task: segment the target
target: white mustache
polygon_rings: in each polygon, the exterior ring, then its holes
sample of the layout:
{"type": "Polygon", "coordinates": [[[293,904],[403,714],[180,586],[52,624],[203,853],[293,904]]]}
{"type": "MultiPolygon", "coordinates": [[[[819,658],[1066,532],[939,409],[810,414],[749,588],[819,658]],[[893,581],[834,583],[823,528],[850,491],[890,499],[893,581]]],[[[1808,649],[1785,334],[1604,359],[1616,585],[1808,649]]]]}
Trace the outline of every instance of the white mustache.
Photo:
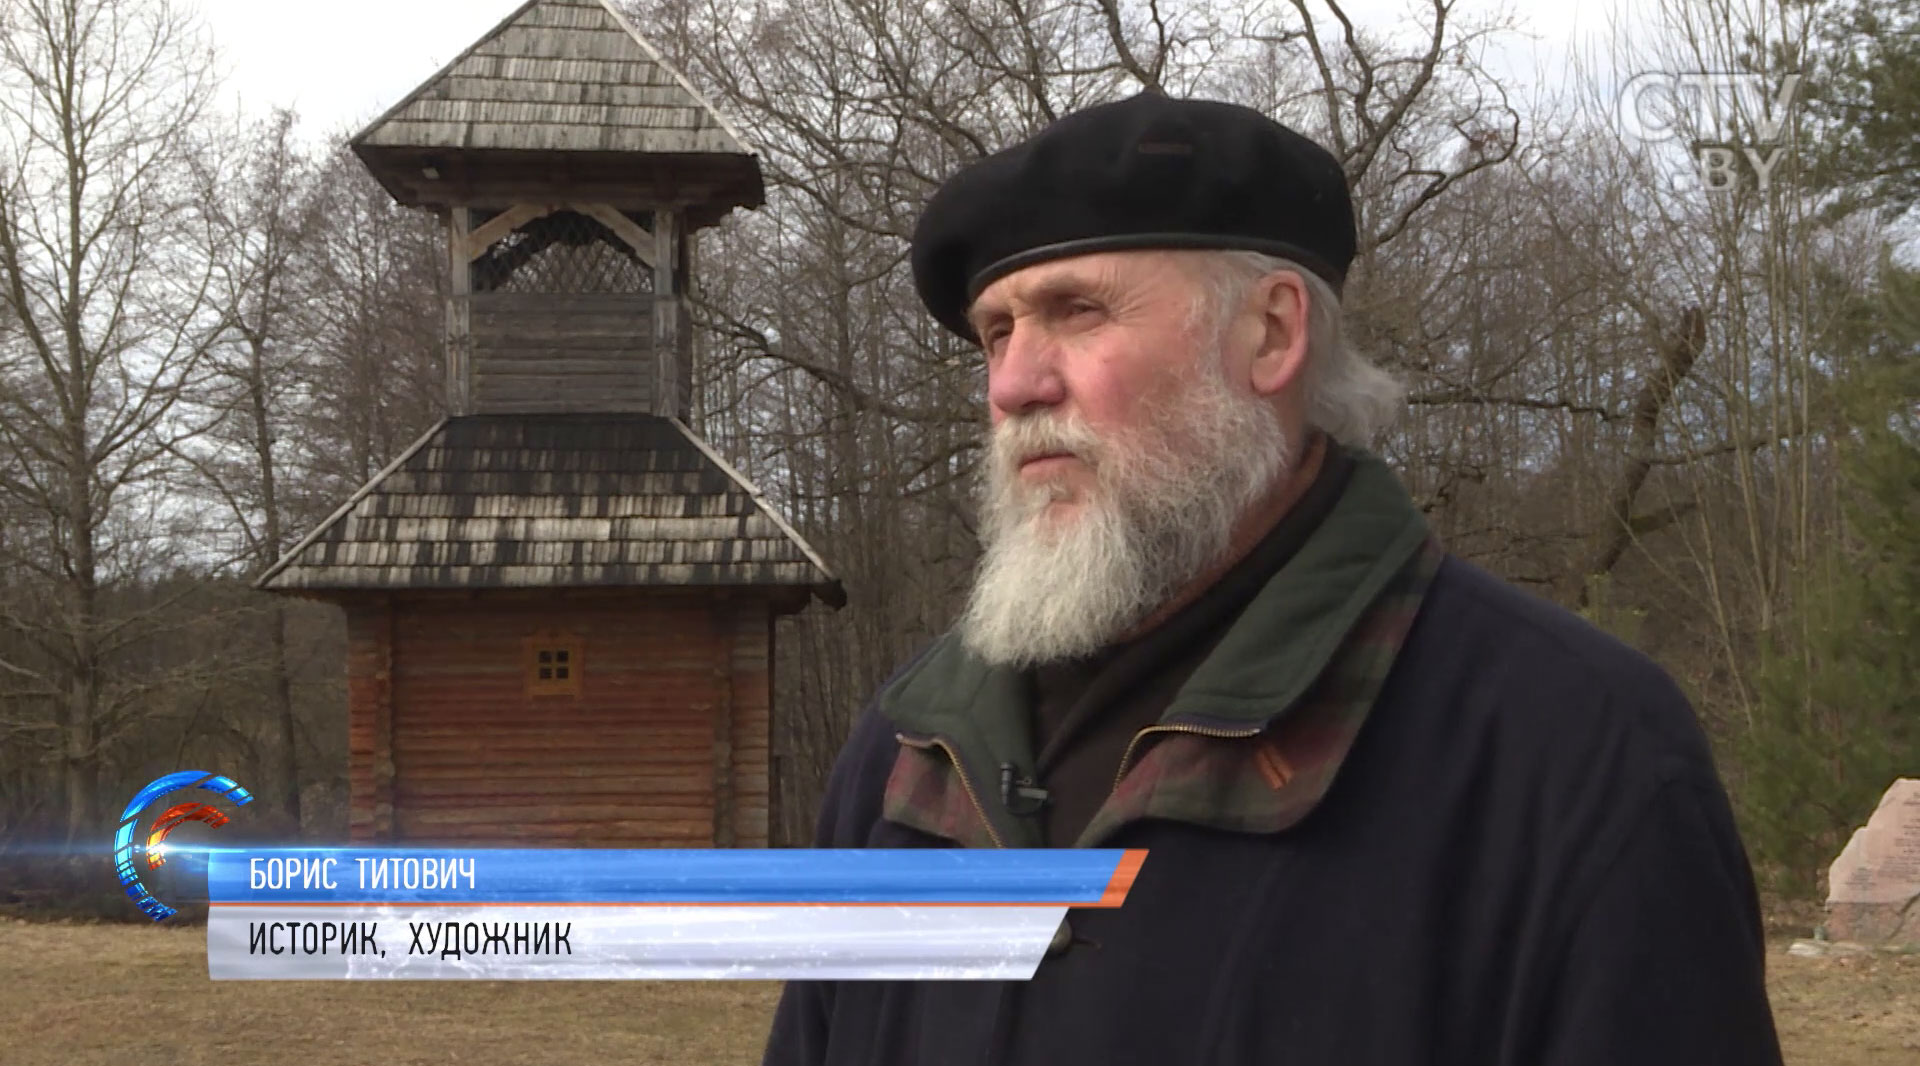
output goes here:
{"type": "Polygon", "coordinates": [[[992,452],[997,466],[1006,471],[1013,471],[1029,460],[1050,455],[1069,455],[1096,467],[1104,449],[1104,442],[1077,416],[1020,415],[1008,417],[995,428],[992,441],[992,452]]]}

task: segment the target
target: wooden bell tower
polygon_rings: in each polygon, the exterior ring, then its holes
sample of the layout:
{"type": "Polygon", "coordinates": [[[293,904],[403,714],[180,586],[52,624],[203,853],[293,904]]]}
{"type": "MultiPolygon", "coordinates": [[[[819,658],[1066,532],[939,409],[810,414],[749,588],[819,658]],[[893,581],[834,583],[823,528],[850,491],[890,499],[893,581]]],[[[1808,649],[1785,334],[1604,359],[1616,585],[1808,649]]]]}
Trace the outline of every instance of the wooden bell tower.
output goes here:
{"type": "Polygon", "coordinates": [[[451,285],[448,312],[448,410],[451,415],[601,410],[685,417],[690,399],[691,373],[684,305],[692,236],[736,207],[756,208],[765,201],[759,162],[735,130],[614,11],[597,0],[534,0],[352,140],[354,150],[399,203],[435,209],[446,221],[451,285]]]}
{"type": "Polygon", "coordinates": [[[736,131],[610,7],[598,0],[531,0],[352,141],[355,152],[399,203],[435,211],[444,222],[451,282],[446,335],[448,415],[268,570],[258,587],[335,602],[347,611],[351,830],[355,841],[626,846],[765,845],[770,824],[773,619],[818,598],[837,607],[845,597],[828,566],[759,493],[687,424],[692,380],[685,302],[695,234],[735,209],[760,207],[765,196],[758,160],[736,131]]]}

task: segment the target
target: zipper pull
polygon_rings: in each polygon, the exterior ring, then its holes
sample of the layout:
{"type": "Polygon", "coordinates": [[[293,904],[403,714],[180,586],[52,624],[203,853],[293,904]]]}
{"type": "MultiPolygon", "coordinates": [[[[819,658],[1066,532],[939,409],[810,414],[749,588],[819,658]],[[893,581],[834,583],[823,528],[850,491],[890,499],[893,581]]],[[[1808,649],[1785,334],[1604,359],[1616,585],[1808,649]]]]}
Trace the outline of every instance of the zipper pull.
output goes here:
{"type": "Polygon", "coordinates": [[[1003,763],[1000,767],[1000,792],[1003,805],[1011,814],[1024,817],[1036,815],[1050,803],[1050,791],[1040,786],[1031,779],[1017,773],[1016,767],[1011,763],[1003,763]]]}

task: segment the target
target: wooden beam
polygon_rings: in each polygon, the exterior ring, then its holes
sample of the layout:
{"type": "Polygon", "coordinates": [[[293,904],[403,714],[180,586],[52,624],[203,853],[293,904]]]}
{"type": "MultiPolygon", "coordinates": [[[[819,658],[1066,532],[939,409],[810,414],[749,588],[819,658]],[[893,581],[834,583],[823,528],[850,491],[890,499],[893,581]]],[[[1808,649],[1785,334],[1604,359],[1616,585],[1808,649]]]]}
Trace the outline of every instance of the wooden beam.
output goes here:
{"type": "Polygon", "coordinates": [[[471,414],[471,378],[470,365],[471,343],[471,256],[465,253],[471,242],[469,207],[455,206],[448,210],[448,225],[451,275],[447,311],[446,399],[449,416],[471,414]]]}
{"type": "Polygon", "coordinates": [[[376,843],[391,843],[396,837],[394,802],[396,770],[393,751],[393,675],[395,664],[395,606],[390,599],[383,598],[374,619],[376,649],[372,716],[372,836],[376,843]]]}
{"type": "Polygon", "coordinates": [[[653,235],[619,210],[610,205],[599,203],[578,203],[570,205],[571,210],[599,221],[631,248],[643,264],[650,269],[654,266],[655,249],[653,235]]]}
{"type": "MultiPolygon", "coordinates": [[[[687,315],[681,324],[675,356],[677,375],[674,387],[677,391],[676,403],[683,419],[693,420],[693,334],[691,316],[687,315]]],[[[676,252],[676,273],[680,295],[690,294],[695,275],[692,254],[697,233],[687,224],[686,214],[680,212],[676,216],[681,225],[676,252]]],[[[684,299],[679,306],[685,307],[684,299]]]]}
{"type": "Polygon", "coordinates": [[[721,601],[714,605],[717,657],[713,672],[714,695],[712,764],[713,796],[713,844],[718,847],[729,848],[737,846],[738,840],[735,823],[734,738],[733,660],[737,652],[732,606],[721,601]]]}
{"type": "Polygon", "coordinates": [[[729,607],[732,642],[730,697],[733,713],[731,734],[733,794],[729,798],[732,806],[733,846],[737,847],[766,847],[770,846],[771,764],[770,695],[767,684],[770,669],[767,620],[770,612],[765,599],[741,589],[729,607]]]}
{"type": "Polygon", "coordinates": [[[558,205],[529,203],[517,204],[472,230],[467,236],[464,251],[466,258],[469,262],[482,256],[495,243],[528,222],[544,217],[562,208],[558,205]]]}
{"type": "MultiPolygon", "coordinates": [[[[776,612],[769,608],[760,619],[764,629],[765,680],[764,697],[766,707],[765,740],[767,752],[766,769],[766,819],[765,836],[756,845],[762,847],[782,846],[788,843],[782,825],[782,762],[778,749],[777,706],[775,702],[777,657],[776,639],[778,629],[776,612]]],[[[803,836],[802,843],[809,842],[803,836]]]]}
{"type": "Polygon", "coordinates": [[[653,261],[655,307],[654,316],[654,414],[664,417],[681,418],[678,362],[680,350],[680,280],[676,271],[680,226],[679,211],[661,210],[655,213],[653,231],[655,253],[653,261]]]}

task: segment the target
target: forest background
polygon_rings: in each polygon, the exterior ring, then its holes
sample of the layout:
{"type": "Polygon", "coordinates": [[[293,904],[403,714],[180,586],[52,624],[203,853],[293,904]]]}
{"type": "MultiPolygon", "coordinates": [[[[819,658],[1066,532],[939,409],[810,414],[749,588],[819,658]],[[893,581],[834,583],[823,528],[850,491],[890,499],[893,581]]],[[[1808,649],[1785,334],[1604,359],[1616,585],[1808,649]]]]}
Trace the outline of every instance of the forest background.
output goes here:
{"type": "MultiPolygon", "coordinates": [[[[1584,615],[1653,655],[1683,683],[1712,737],[1762,884],[1779,901],[1818,898],[1825,867],[1894,777],[1920,771],[1920,240],[1920,4],[1912,0],[1653,0],[1606,46],[1574,54],[1556,84],[1519,86],[1487,57],[1522,31],[1493,7],[1428,0],[1381,29],[1324,0],[657,0],[625,10],[763,153],[769,204],[703,234],[696,258],[696,426],[755,481],[840,573],[851,602],[781,622],[777,676],[775,839],[804,844],[831,757],[874,686],[948,623],[975,556],[970,494],[985,415],[979,354],[934,326],[915,299],[903,260],[917,210],[946,173],[1076,108],[1151,87],[1251,104],[1323,141],[1345,165],[1359,211],[1360,249],[1346,303],[1354,339],[1409,386],[1408,414],[1376,442],[1452,550],[1584,615]]],[[[163,0],[0,0],[0,906],[63,911],[88,904],[28,858],[109,835],[116,805],[158,772],[204,764],[261,786],[260,820],[311,840],[343,839],[346,803],[343,623],[336,609],[251,592],[250,581],[441,417],[446,260],[436,219],[394,206],[335,134],[307,137],[291,110],[251,116],[222,103],[212,37],[189,8],[163,0]]]]}

